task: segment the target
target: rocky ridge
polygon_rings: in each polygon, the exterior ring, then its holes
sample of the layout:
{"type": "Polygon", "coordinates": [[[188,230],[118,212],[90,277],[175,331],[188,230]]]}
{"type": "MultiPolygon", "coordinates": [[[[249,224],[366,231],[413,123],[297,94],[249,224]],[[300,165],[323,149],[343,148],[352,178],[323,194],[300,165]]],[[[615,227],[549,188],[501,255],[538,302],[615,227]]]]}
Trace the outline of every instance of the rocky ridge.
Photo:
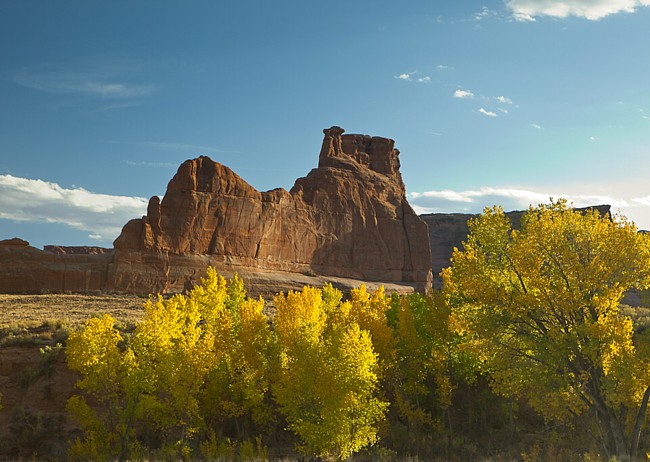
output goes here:
{"type": "Polygon", "coordinates": [[[128,222],[114,243],[114,252],[50,246],[44,251],[21,245],[0,245],[0,261],[5,262],[0,269],[0,291],[50,291],[102,290],[133,293],[174,292],[188,288],[202,276],[209,264],[226,276],[239,272],[253,292],[261,293],[300,288],[306,284],[320,285],[329,280],[344,288],[369,282],[370,286],[383,284],[396,291],[424,290],[431,285],[430,256],[426,225],[408,205],[400,172],[399,154],[392,139],[345,133],[340,127],[325,128],[318,166],[305,177],[297,180],[291,190],[277,189],[260,193],[228,168],[204,156],[184,162],[169,184],[163,199],[152,197],[145,217],[128,222]]]}

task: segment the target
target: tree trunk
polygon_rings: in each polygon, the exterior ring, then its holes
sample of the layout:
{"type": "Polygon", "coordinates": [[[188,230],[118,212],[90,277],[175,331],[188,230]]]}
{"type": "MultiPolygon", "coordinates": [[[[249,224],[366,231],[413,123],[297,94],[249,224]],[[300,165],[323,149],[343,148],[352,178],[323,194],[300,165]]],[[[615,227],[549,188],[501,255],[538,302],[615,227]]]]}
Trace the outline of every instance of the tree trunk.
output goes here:
{"type": "Polygon", "coordinates": [[[631,438],[630,454],[633,460],[637,457],[638,453],[638,448],[643,427],[644,422],[646,417],[646,413],[650,396],[650,386],[648,386],[644,394],[641,405],[638,412],[636,419],[635,426],[632,433],[631,438]]]}
{"type": "Polygon", "coordinates": [[[629,460],[630,455],[627,448],[624,424],[622,424],[616,416],[613,410],[607,407],[607,414],[605,417],[613,439],[615,452],[616,456],[621,460],[629,460]]]}

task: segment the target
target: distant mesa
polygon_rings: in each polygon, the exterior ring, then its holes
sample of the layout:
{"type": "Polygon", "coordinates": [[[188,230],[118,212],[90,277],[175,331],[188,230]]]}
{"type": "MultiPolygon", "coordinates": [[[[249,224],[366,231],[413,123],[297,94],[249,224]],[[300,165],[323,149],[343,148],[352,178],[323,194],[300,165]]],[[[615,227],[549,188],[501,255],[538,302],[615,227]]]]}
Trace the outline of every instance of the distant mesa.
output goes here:
{"type": "Polygon", "coordinates": [[[162,200],[154,196],[149,202],[146,216],[128,222],[114,243],[114,250],[91,247],[47,246],[44,252],[25,245],[0,245],[0,292],[51,291],[82,291],[95,290],[138,293],[183,291],[198,281],[209,264],[225,275],[240,273],[253,293],[273,293],[281,290],[298,289],[307,284],[318,285],[331,281],[343,288],[356,286],[363,281],[372,286],[383,284],[396,291],[426,290],[431,284],[431,262],[427,226],[408,204],[400,171],[399,154],[392,139],[344,133],[343,129],[335,126],[325,130],[318,165],[306,177],[297,179],[291,190],[277,189],[260,193],[228,168],[204,156],[184,162],[170,182],[162,200]]]}
{"type": "MultiPolygon", "coordinates": [[[[420,214],[420,218],[424,220],[427,224],[431,251],[431,265],[433,274],[438,275],[442,269],[450,265],[450,260],[454,248],[462,248],[462,241],[465,241],[469,232],[468,220],[480,216],[477,214],[449,213],[420,214]]],[[[505,213],[514,229],[519,229],[521,224],[521,217],[525,211],[513,211],[505,213]]],[[[607,205],[600,205],[591,207],[581,208],[576,209],[582,211],[590,209],[594,209],[604,216],[609,215],[611,206],[607,205]]]]}
{"type": "Polygon", "coordinates": [[[93,246],[71,246],[49,245],[45,245],[43,251],[55,254],[68,255],[72,254],[79,255],[94,255],[112,253],[113,249],[106,248],[93,246]]]}
{"type": "Polygon", "coordinates": [[[29,245],[28,241],[26,241],[17,237],[16,237],[8,239],[0,240],[0,246],[12,246],[25,247],[29,245]]]}

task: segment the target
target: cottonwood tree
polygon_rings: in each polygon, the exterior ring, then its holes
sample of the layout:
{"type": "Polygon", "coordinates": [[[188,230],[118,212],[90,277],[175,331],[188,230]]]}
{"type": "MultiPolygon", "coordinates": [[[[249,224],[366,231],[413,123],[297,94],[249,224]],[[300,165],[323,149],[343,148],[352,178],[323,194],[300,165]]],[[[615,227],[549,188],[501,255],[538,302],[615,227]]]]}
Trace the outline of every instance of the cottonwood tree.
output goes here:
{"type": "Polygon", "coordinates": [[[203,413],[215,432],[226,426],[234,426],[234,436],[240,439],[251,437],[253,428],[266,429],[275,420],[270,397],[270,379],[271,357],[274,352],[274,341],[267,317],[263,312],[264,302],[262,298],[256,299],[248,298],[242,280],[235,275],[229,282],[208,267],[207,277],[189,293],[189,299],[197,305],[205,324],[204,329],[211,334],[214,342],[211,347],[215,353],[214,361],[209,371],[201,398],[203,413]]]}
{"type": "Polygon", "coordinates": [[[176,295],[167,299],[160,297],[145,302],[145,316],[128,339],[114,327],[114,320],[109,316],[90,319],[83,329],[70,335],[67,350],[67,360],[70,368],[83,374],[77,386],[86,393],[70,398],[68,408],[84,430],[85,436],[73,444],[71,455],[83,459],[127,459],[138,454],[131,449],[146,447],[148,442],[141,434],[154,435],[155,444],[166,456],[188,458],[196,446],[197,440],[208,432],[221,433],[215,426],[229,419],[247,419],[260,426],[272,418],[269,378],[272,338],[267,320],[262,311],[264,301],[247,298],[242,281],[236,277],[228,282],[209,267],[206,278],[186,296],[176,295]]]}
{"type": "Polygon", "coordinates": [[[501,208],[486,209],[480,217],[470,222],[470,233],[463,250],[454,250],[451,267],[443,271],[444,287],[454,308],[453,314],[458,331],[463,333],[491,376],[494,389],[503,395],[523,397],[548,419],[563,420],[590,413],[605,452],[623,458],[636,457],[641,433],[647,416],[650,393],[650,357],[641,337],[635,339],[632,321],[620,313],[619,303],[624,292],[633,288],[646,288],[650,283],[650,236],[638,233],[634,225],[623,218],[611,219],[595,211],[579,212],[568,208],[564,200],[528,209],[523,218],[520,232],[512,229],[501,208]]]}
{"type": "Polygon", "coordinates": [[[275,297],[277,312],[275,323],[277,332],[280,360],[274,394],[290,430],[301,438],[301,451],[319,457],[344,459],[363,448],[377,441],[377,425],[384,418],[387,403],[378,398],[378,364],[370,333],[349,317],[349,304],[342,311],[340,305],[341,293],[327,285],[323,290],[307,287],[301,292],[289,292],[286,296],[282,294],[275,297]]]}
{"type": "Polygon", "coordinates": [[[125,341],[114,325],[114,320],[110,315],[106,314],[100,318],[91,318],[86,323],[84,329],[71,333],[67,341],[66,355],[69,368],[80,373],[84,377],[76,384],[93,401],[100,407],[91,407],[85,396],[75,395],[70,398],[66,406],[72,416],[80,425],[84,433],[84,438],[76,440],[71,447],[71,457],[83,460],[117,458],[124,460],[130,457],[131,444],[134,440],[134,424],[141,397],[147,386],[144,373],[131,348],[120,346],[125,341]]]}

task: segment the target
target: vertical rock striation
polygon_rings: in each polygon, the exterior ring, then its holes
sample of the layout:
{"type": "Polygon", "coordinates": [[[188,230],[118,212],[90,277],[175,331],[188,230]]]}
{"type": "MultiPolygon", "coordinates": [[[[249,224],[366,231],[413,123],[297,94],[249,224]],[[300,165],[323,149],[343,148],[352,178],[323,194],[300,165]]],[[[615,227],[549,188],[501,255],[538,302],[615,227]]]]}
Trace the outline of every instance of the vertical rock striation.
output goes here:
{"type": "Polygon", "coordinates": [[[147,216],[127,223],[115,243],[115,256],[113,270],[115,290],[129,290],[152,283],[160,290],[174,290],[205,269],[206,261],[235,268],[303,273],[370,281],[406,283],[422,290],[429,287],[431,280],[429,247],[426,224],[416,215],[406,200],[405,188],[399,170],[399,153],[391,139],[361,135],[345,135],[340,127],[325,128],[318,166],[305,177],[297,180],[289,192],[282,188],[260,193],[228,168],[203,156],[183,163],[170,183],[162,200],[154,196],[149,203],[147,216]]]}

